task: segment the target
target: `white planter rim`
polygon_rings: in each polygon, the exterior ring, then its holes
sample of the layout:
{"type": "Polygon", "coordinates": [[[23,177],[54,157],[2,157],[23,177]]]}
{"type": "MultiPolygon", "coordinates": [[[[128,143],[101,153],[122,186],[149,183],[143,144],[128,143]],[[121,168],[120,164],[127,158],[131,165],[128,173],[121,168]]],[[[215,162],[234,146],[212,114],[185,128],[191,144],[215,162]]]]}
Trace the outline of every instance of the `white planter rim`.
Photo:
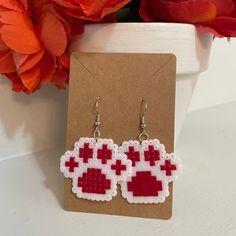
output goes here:
{"type": "Polygon", "coordinates": [[[71,39],[71,45],[69,49],[70,54],[74,51],[79,52],[87,52],[120,53],[171,53],[175,55],[177,59],[177,74],[191,74],[200,72],[207,69],[209,52],[212,41],[212,36],[207,33],[202,33],[198,32],[195,26],[191,24],[167,23],[151,22],[153,23],[112,23],[90,24],[85,25],[85,32],[82,34],[71,39]]]}

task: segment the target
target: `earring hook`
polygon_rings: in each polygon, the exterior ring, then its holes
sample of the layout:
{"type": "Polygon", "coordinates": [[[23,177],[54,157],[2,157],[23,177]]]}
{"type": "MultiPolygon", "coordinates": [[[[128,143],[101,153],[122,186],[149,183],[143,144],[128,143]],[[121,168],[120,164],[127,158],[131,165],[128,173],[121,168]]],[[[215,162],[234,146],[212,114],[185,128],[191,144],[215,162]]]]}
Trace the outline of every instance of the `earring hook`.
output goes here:
{"type": "Polygon", "coordinates": [[[102,97],[98,96],[95,103],[94,110],[95,115],[96,114],[100,113],[99,104],[99,103],[101,99],[101,98],[102,97]]]}
{"type": "Polygon", "coordinates": [[[147,110],[147,103],[143,97],[141,103],[141,108],[140,123],[140,129],[141,131],[138,137],[140,142],[144,141],[145,140],[149,139],[149,136],[146,130],[145,116],[144,116],[147,110]]]}
{"type": "Polygon", "coordinates": [[[99,103],[101,99],[101,98],[99,95],[96,100],[94,108],[94,112],[96,116],[96,120],[94,126],[95,126],[93,134],[93,136],[96,140],[101,137],[100,128],[101,123],[100,120],[100,110],[99,103]]]}
{"type": "Polygon", "coordinates": [[[144,98],[142,98],[141,105],[141,116],[144,116],[145,112],[146,114],[147,108],[147,103],[144,98]]]}

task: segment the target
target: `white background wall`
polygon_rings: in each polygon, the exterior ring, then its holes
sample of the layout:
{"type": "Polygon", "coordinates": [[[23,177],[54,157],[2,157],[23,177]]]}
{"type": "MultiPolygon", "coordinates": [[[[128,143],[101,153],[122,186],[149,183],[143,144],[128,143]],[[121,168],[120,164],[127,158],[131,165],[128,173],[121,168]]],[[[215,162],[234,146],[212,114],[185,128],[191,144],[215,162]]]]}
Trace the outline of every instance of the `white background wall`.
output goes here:
{"type": "MultiPolygon", "coordinates": [[[[231,39],[231,41],[227,43],[227,39],[215,39],[213,43],[212,48],[210,59],[209,67],[207,71],[201,74],[200,78],[198,82],[194,93],[190,107],[190,111],[200,109],[234,101],[236,101],[236,39],[231,39]]],[[[235,110],[236,113],[236,107],[235,110]]]]}

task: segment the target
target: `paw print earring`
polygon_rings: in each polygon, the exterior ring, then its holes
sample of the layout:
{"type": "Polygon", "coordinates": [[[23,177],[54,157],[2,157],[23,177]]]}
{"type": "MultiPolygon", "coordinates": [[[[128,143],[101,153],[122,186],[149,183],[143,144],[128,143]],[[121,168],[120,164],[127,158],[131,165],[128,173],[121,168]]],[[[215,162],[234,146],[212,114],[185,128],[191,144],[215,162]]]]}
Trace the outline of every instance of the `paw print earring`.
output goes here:
{"type": "Polygon", "coordinates": [[[132,161],[132,175],[123,182],[121,184],[122,196],[127,199],[128,202],[133,203],[162,203],[169,194],[168,187],[168,183],[174,181],[177,177],[181,170],[181,164],[180,160],[175,157],[174,153],[168,154],[165,150],[165,146],[157,139],[149,139],[149,136],[146,130],[146,127],[144,115],[147,110],[147,104],[144,99],[142,99],[141,108],[140,125],[141,131],[138,137],[139,140],[124,141],[119,148],[119,153],[126,154],[128,158],[132,161]]]}
{"type": "Polygon", "coordinates": [[[100,201],[110,201],[117,193],[117,183],[119,182],[126,181],[127,177],[131,175],[132,162],[131,162],[124,153],[118,153],[118,145],[114,144],[113,140],[100,138],[101,135],[100,130],[100,112],[99,105],[100,97],[98,97],[96,101],[94,110],[96,117],[95,127],[92,138],[84,137],[80,138],[74,145],[74,150],[65,152],[65,153],[61,158],[60,169],[66,178],[72,178],[72,192],[74,192],[78,198],[100,201]]]}

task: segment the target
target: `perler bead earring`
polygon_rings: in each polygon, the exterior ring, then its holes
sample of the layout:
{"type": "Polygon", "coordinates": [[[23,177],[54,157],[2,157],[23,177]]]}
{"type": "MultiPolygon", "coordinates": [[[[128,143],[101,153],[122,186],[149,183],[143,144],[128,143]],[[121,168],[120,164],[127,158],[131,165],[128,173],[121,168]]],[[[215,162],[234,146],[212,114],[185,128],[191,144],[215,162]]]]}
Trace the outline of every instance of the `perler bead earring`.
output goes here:
{"type": "Polygon", "coordinates": [[[149,139],[149,135],[146,131],[146,126],[145,122],[144,115],[147,109],[147,104],[144,99],[142,99],[141,110],[141,125],[141,131],[139,135],[139,140],[124,141],[119,148],[119,153],[126,154],[128,158],[132,161],[132,175],[125,181],[121,183],[122,196],[127,199],[128,202],[133,203],[162,203],[169,194],[168,187],[168,183],[174,181],[177,177],[181,170],[181,164],[180,160],[175,157],[174,153],[166,153],[164,145],[160,143],[158,139],[149,139]]]}
{"type": "Polygon", "coordinates": [[[96,117],[95,128],[93,134],[93,138],[81,137],[74,145],[74,150],[66,152],[61,158],[60,169],[66,178],[72,178],[72,191],[76,194],[78,198],[101,201],[110,201],[117,193],[116,189],[117,187],[117,183],[124,181],[131,175],[132,164],[130,160],[128,160],[126,155],[118,153],[118,145],[114,144],[112,139],[104,139],[100,138],[100,116],[99,105],[100,97],[98,97],[96,101],[94,110],[96,117]]]}

